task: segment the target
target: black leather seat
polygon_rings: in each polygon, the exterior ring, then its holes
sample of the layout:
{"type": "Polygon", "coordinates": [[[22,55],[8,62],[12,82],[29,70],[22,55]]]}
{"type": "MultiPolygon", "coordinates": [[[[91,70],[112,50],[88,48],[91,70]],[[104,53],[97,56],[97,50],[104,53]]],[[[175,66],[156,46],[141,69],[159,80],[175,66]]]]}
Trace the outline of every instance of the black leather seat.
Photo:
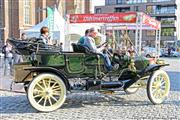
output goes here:
{"type": "Polygon", "coordinates": [[[92,54],[93,52],[89,50],[89,48],[84,46],[80,44],[73,43],[71,44],[74,52],[83,53],[92,54]]]}

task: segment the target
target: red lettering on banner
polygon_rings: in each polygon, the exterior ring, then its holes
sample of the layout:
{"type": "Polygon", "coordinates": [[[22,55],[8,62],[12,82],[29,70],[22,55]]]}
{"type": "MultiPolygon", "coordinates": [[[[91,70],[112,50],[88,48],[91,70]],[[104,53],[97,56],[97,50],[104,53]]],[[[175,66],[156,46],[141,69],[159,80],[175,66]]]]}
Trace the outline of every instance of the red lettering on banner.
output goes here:
{"type": "Polygon", "coordinates": [[[160,27],[160,22],[144,14],[143,15],[143,24],[149,25],[150,26],[156,29],[160,29],[161,25],[160,27]]]}
{"type": "Polygon", "coordinates": [[[70,23],[136,23],[136,18],[137,16],[135,12],[131,12],[127,13],[116,13],[100,14],[71,14],[70,17],[70,23]]]}

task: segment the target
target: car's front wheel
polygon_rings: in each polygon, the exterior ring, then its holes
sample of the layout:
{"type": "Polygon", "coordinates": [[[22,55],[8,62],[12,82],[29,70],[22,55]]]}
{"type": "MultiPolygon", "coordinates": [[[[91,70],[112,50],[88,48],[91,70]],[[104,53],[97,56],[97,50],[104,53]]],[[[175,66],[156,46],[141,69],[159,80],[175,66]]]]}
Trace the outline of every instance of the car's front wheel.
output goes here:
{"type": "Polygon", "coordinates": [[[165,99],[168,95],[170,90],[170,81],[168,76],[166,72],[162,70],[158,70],[156,71],[151,75],[149,81],[148,79],[147,88],[147,94],[150,101],[154,104],[161,104],[165,99]]]}

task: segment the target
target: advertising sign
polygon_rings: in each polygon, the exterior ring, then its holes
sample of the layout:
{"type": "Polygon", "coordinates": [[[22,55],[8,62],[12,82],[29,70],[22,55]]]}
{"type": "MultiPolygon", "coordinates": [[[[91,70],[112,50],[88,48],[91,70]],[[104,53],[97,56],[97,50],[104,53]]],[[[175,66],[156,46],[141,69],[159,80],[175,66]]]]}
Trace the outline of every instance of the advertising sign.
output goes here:
{"type": "Polygon", "coordinates": [[[142,20],[143,24],[145,24],[151,26],[152,28],[159,29],[161,28],[161,23],[153,18],[152,18],[149,16],[145,14],[143,14],[143,22],[142,20]]]}
{"type": "Polygon", "coordinates": [[[115,13],[99,14],[70,14],[70,18],[69,19],[70,23],[134,23],[136,22],[137,14],[134,12],[129,12],[127,13],[115,13]]]}

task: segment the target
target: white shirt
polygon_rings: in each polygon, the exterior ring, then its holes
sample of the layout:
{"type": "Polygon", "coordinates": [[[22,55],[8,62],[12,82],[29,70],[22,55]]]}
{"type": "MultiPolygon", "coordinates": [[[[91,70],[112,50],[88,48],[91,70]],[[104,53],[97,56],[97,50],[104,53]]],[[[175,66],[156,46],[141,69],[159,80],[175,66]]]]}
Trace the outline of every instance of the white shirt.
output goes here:
{"type": "Polygon", "coordinates": [[[86,46],[91,50],[96,53],[101,53],[104,48],[104,46],[103,46],[99,48],[97,48],[95,42],[94,38],[93,38],[89,36],[85,38],[87,39],[84,40],[84,45],[86,46]]]}
{"type": "Polygon", "coordinates": [[[46,36],[42,34],[43,35],[40,35],[41,40],[42,39],[44,44],[48,44],[48,37],[46,37],[46,36]]]}

